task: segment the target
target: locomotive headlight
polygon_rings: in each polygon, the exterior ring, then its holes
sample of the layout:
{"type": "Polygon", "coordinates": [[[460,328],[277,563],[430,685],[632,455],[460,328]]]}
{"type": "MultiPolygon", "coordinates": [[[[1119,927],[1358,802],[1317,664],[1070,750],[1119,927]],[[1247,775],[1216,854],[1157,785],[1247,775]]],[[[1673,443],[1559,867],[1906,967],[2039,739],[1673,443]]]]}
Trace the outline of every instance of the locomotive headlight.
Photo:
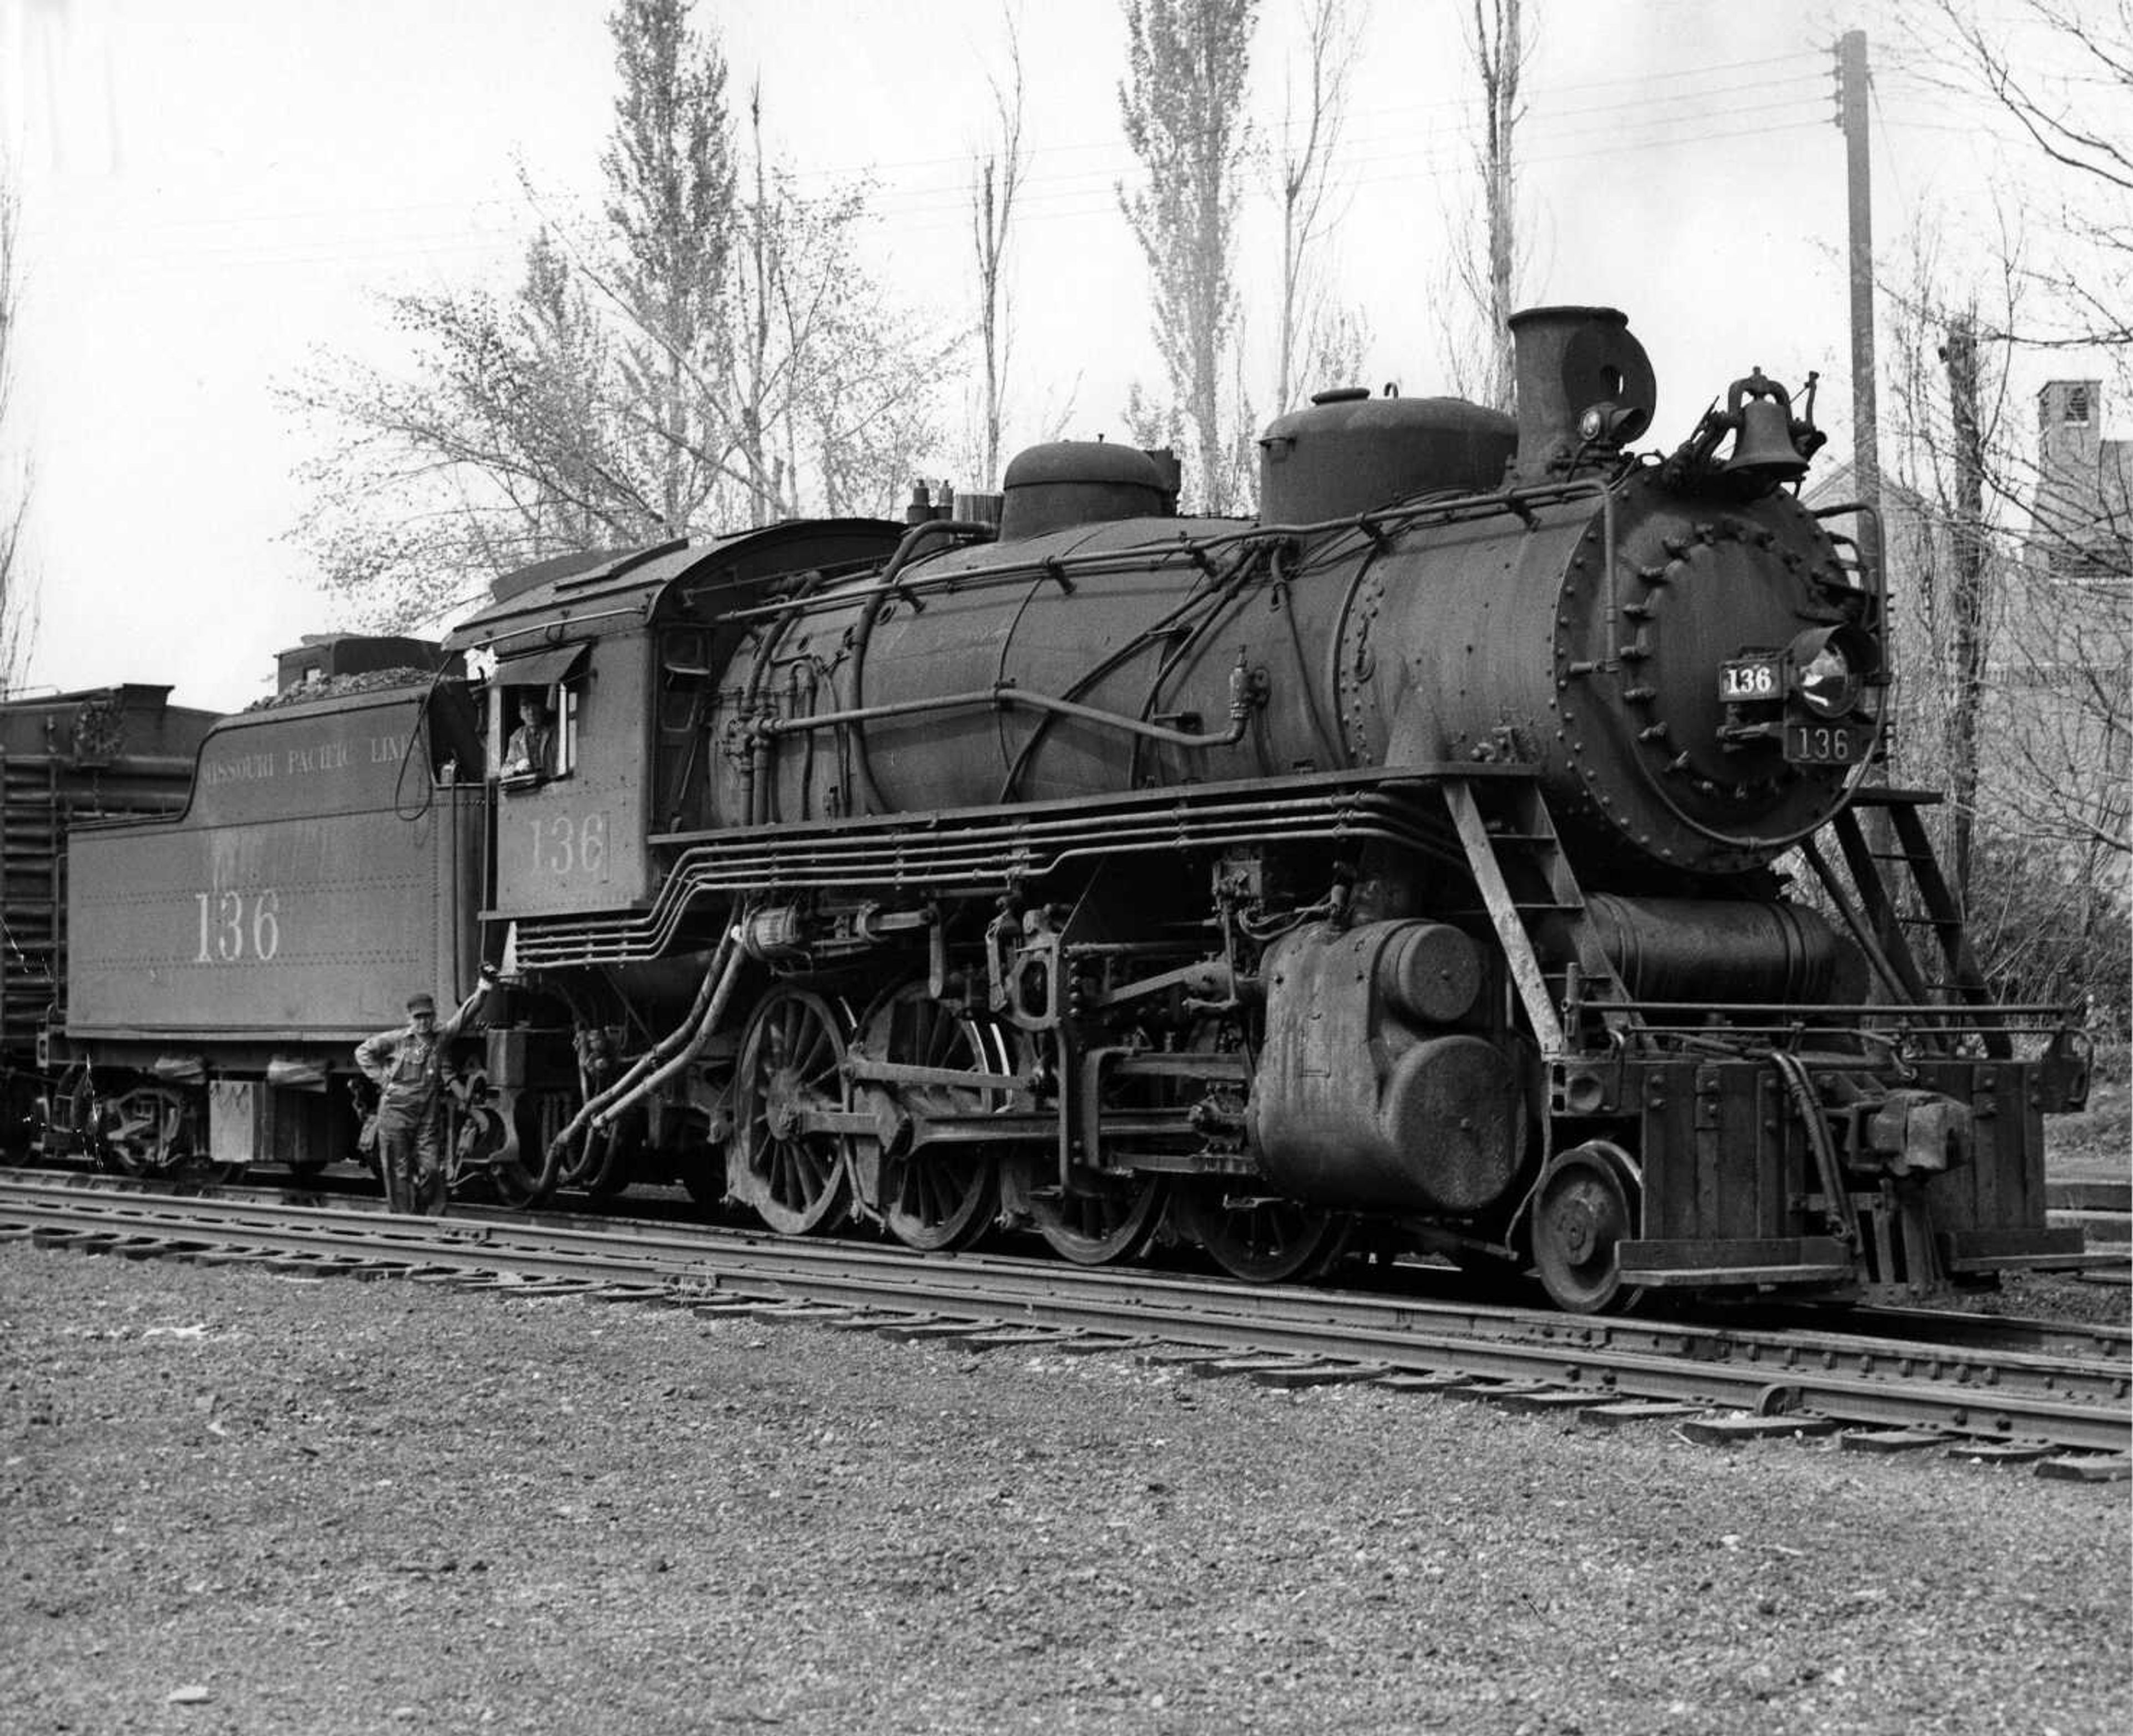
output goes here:
{"type": "Polygon", "coordinates": [[[1796,687],[1806,705],[1820,715],[1834,719],[1846,714],[1856,707],[1863,684],[1839,647],[1824,645],[1798,673],[1796,687]]]}
{"type": "Polygon", "coordinates": [[[1879,657],[1871,637],[1854,628],[1841,627],[1816,630],[1800,636],[1791,647],[1792,685],[1804,706],[1818,717],[1832,719],[1843,718],[1858,709],[1869,679],[1878,669],[1879,657]]]}

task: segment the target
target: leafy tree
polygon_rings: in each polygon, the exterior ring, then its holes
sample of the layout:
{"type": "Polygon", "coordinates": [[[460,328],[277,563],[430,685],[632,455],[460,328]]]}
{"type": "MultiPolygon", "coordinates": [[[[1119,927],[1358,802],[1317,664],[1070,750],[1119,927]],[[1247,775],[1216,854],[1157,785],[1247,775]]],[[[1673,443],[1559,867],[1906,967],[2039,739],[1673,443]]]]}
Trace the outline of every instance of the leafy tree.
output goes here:
{"type": "Polygon", "coordinates": [[[715,43],[689,29],[690,0],[627,0],[610,18],[620,90],[602,169],[607,192],[597,224],[546,223],[529,243],[522,281],[508,296],[474,289],[390,297],[387,304],[412,353],[399,372],[328,358],[287,388],[286,399],[332,437],[304,472],[315,503],[300,530],[357,616],[383,625],[436,618],[508,569],[561,552],[631,544],[819,507],[839,512],[888,512],[916,453],[932,440],[933,358],[855,257],[868,208],[863,188],[804,198],[763,152],[760,87],[749,92],[749,149],[744,152],[726,97],[728,70],[715,43]]]}
{"type": "Polygon", "coordinates": [[[613,291],[627,321],[618,347],[621,383],[641,425],[633,440],[643,474],[652,478],[663,531],[683,531],[715,481],[718,406],[705,383],[717,378],[725,362],[727,272],[734,242],[736,171],[731,123],[725,105],[726,65],[714,42],[691,39],[686,30],[687,0],[625,0],[611,21],[622,89],[615,102],[615,127],[601,164],[609,188],[605,212],[614,255],[613,291]]]}
{"type": "Polygon", "coordinates": [[[1236,509],[1247,494],[1251,416],[1234,382],[1241,320],[1235,278],[1235,228],[1251,136],[1244,103],[1258,0],[1124,0],[1129,39],[1128,75],[1119,90],[1123,128],[1144,175],[1133,191],[1119,182],[1116,196],[1148,264],[1153,294],[1152,331],[1187,433],[1187,474],[1197,478],[1199,510],[1219,515],[1236,509]]]}

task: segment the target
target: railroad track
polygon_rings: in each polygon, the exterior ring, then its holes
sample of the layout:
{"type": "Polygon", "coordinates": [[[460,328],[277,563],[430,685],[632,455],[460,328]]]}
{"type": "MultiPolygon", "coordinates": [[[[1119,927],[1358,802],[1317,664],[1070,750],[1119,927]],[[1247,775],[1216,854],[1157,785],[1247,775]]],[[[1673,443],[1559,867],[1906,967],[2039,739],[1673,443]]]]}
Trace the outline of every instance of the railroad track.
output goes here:
{"type": "MultiPolygon", "coordinates": [[[[72,1181],[0,1176],[0,1228],[84,1252],[270,1264],[279,1270],[450,1283],[526,1296],[577,1294],[722,1310],[744,1310],[988,1348],[1014,1344],[1161,1357],[1286,1387],[1364,1381],[1614,1422],[1667,1421],[1691,1439],[1726,1442],[1768,1435],[1840,1433],[1847,1449],[1944,1451],[1967,1458],[2034,1462],[2049,1474],[2091,1479],[2126,1475],[2133,1442],[2133,1368],[2125,1334],[2077,1328],[2073,1349],[2035,1349],[2069,1330],[2039,1322],[1993,1322],[1999,1343],[1948,1344],[1819,1325],[1578,1317],[1406,1294],[1243,1286],[1197,1277],[985,1255],[925,1259],[891,1247],[791,1240],[705,1228],[534,1219],[520,1214],[425,1220],[365,1208],[108,1190],[72,1181]]],[[[1945,1316],[1898,1310],[1913,1334],[1945,1316]]]]}
{"type": "MultiPolygon", "coordinates": [[[[1773,1301],[1721,1304],[1718,1324],[1769,1332],[1837,1330],[1856,1336],[1907,1340],[1945,1350],[1963,1349],[2126,1360],[2133,1357],[2133,1330],[2096,1324],[1910,1307],[1773,1301]]],[[[552,1229],[580,1229],[607,1237],[738,1238],[749,1245],[818,1249],[850,1244],[821,1241],[800,1245],[750,1227],[724,1231],[706,1224],[702,1208],[677,1188],[638,1190],[624,1202],[553,1204],[537,1214],[457,1199],[452,1204],[452,1224],[485,1223],[508,1233],[532,1222],[552,1229]]],[[[17,1180],[106,1191],[273,1200],[315,1209],[331,1201],[357,1213],[382,1210],[382,1195],[373,1179],[356,1171],[304,1176],[256,1166],[238,1181],[172,1183],[72,1169],[0,1170],[0,1183],[17,1180]]],[[[1392,1286],[1426,1301],[1471,1289],[1457,1270],[1437,1263],[1402,1261],[1395,1267],[1370,1267],[1366,1277],[1350,1279],[1379,1293],[1392,1286]]],[[[1217,1279],[1234,1293],[1255,1296],[1266,1292],[1217,1279]]],[[[1039,1270],[1060,1271],[1056,1262],[1040,1258],[1039,1270]]],[[[884,1251],[879,1242],[861,1241],[866,1251],[884,1251]]],[[[1364,1274],[1362,1262],[1351,1262],[1348,1274],[1364,1274]]],[[[1566,1317],[1548,1310],[1541,1317],[1558,1322],[1566,1317]]]]}

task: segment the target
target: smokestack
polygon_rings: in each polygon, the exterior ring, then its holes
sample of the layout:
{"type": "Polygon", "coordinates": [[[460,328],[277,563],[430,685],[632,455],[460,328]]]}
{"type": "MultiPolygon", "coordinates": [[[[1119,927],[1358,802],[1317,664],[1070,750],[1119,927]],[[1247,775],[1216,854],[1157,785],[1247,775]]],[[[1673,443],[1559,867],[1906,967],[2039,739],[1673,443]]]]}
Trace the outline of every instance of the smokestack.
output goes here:
{"type": "Polygon", "coordinates": [[[1657,395],[1653,369],[1641,344],[1628,332],[1626,315],[1614,308],[1567,305],[1529,308],[1513,315],[1508,322],[1514,343],[1519,445],[1509,478],[1514,486],[1531,486],[1567,474],[1576,466],[1582,449],[1590,445],[1607,454],[1648,426],[1657,395]]]}

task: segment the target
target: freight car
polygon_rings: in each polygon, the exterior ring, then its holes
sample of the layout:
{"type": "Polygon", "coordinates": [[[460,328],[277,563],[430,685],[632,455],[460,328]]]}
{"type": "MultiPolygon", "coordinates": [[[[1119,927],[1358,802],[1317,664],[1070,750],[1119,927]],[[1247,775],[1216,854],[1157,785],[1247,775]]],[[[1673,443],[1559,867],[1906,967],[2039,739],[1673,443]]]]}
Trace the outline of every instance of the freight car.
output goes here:
{"type": "Polygon", "coordinates": [[[118,1041],[180,1092],[323,1088],[348,1065],[337,1048],[414,982],[450,994],[485,955],[513,985],[460,1073],[458,1163],[518,1200],[664,1175],[797,1235],[864,1219],[920,1250],[963,1247],[1001,1223],[1028,1226],[1070,1259],[1109,1262],[1172,1237],[1247,1279],[1305,1277],[1349,1246],[1425,1249],[1485,1270],[1531,1271],[1566,1309],[1619,1308],[1648,1290],[1914,1291],[2078,1258],[2079,1236],[2044,1224],[2043,1115],[2084,1096],[2082,1039],[2059,1011],[1992,1003],[1909,793],[1875,781],[1891,672],[1875,563],[1796,494],[1820,438],[1807,401],[1751,370],[1671,454],[1636,455],[1656,397],[1647,358],[1614,310],[1552,307],[1517,315],[1518,419],[1454,401],[1333,392],[1267,430],[1257,519],[1182,519],[1167,457],[1094,442],[1038,447],[1010,466],[997,512],[915,504],[908,523],[825,520],[551,563],[510,576],[446,639],[442,673],[382,699],[218,728],[186,817],[77,839],[76,928],[109,936],[70,1000],[65,1041],[108,1066],[118,1041]],[[554,725],[538,766],[506,767],[510,724],[530,700],[554,725]],[[296,779],[300,722],[342,783],[296,779]]]}
{"type": "MultiPolygon", "coordinates": [[[[168,813],[183,807],[194,775],[195,757],[214,714],[170,704],[168,686],[126,684],[108,688],[0,699],[0,1147],[17,1155],[39,1140],[51,1080],[39,1046],[63,1023],[70,961],[67,844],[70,829],[168,813]]],[[[86,1082],[77,1075],[62,1088],[84,1090],[86,1082]]]]}

